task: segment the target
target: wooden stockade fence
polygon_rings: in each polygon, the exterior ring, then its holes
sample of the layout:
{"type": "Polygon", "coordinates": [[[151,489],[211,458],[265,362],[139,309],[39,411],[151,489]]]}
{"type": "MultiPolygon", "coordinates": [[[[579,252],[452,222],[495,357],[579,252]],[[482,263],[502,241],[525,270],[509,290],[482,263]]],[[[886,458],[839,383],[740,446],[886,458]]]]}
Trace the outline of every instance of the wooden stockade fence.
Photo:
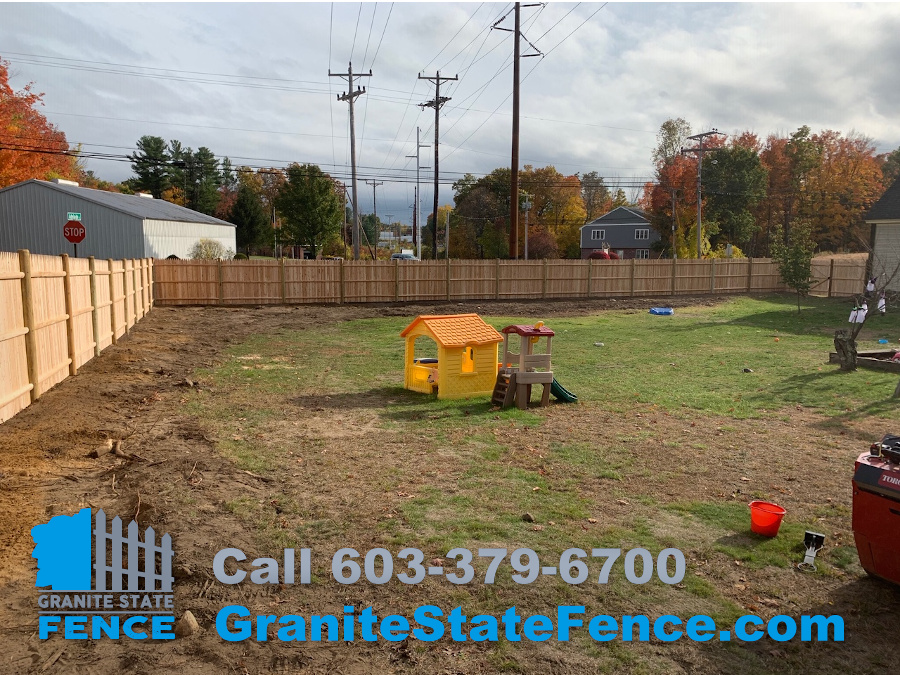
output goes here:
{"type": "Polygon", "coordinates": [[[75,375],[80,367],[130,330],[153,307],[152,260],[100,260],[59,256],[32,255],[25,249],[17,253],[0,252],[0,422],[5,421],[39,398],[41,394],[70,375],[75,375]]]}
{"type": "MultiPolygon", "coordinates": [[[[740,259],[668,260],[532,260],[348,261],[248,260],[230,261],[160,260],[154,262],[154,294],[157,305],[341,304],[375,302],[602,298],[774,292],[787,290],[772,259],[740,259]]],[[[865,284],[865,260],[836,261],[813,260],[813,295],[832,297],[860,294],[865,284]]]]}

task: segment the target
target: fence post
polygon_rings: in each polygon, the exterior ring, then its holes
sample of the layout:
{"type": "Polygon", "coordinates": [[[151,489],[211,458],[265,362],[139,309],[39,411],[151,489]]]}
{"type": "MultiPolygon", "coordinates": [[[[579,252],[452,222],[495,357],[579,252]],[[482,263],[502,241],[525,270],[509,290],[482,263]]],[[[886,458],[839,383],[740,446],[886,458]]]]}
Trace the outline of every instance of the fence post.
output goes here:
{"type": "Polygon", "coordinates": [[[500,297],[500,260],[498,256],[495,261],[495,298],[497,301],[500,297]]]}
{"type": "Polygon", "coordinates": [[[286,304],[286,281],[285,258],[283,257],[281,258],[280,269],[281,295],[281,301],[283,305],[286,304]]]}
{"type": "MultiPolygon", "coordinates": [[[[134,323],[136,324],[139,318],[138,315],[138,273],[137,260],[131,258],[132,268],[133,303],[134,311],[134,323]]],[[[142,287],[141,292],[142,294],[142,287]]]]}
{"type": "Polygon", "coordinates": [[[151,257],[148,261],[148,290],[149,308],[152,309],[154,302],[154,296],[153,273],[153,260],[151,257]]]}
{"type": "Polygon", "coordinates": [[[752,289],[752,277],[753,259],[751,256],[749,259],[747,281],[747,293],[749,294],[752,289]]]}
{"type": "Polygon", "coordinates": [[[68,353],[70,361],[69,368],[69,374],[73,376],[77,374],[75,347],[73,304],[71,286],[71,281],[70,262],[67,254],[61,254],[65,274],[64,279],[64,289],[65,309],[67,317],[66,322],[67,343],[68,353]]]}
{"type": "Polygon", "coordinates": [[[588,264],[587,287],[587,297],[590,298],[592,289],[592,259],[588,258],[588,264]]]}
{"type": "Polygon", "coordinates": [[[677,271],[676,273],[677,265],[677,257],[673,257],[672,263],[671,282],[671,294],[672,296],[676,295],[676,287],[677,271]]]}
{"type": "Polygon", "coordinates": [[[543,267],[542,292],[542,299],[545,299],[547,294],[548,276],[548,266],[549,260],[545,257],[543,267]]]}
{"type": "Polygon", "coordinates": [[[634,258],[631,259],[630,291],[630,295],[632,298],[635,294],[635,281],[636,259],[634,258]]]}
{"type": "Polygon", "coordinates": [[[715,294],[715,269],[716,259],[711,257],[711,268],[710,291],[711,294],[715,294]]]}
{"type": "Polygon", "coordinates": [[[222,263],[221,259],[217,259],[217,286],[218,304],[224,304],[224,283],[223,276],[222,263]]]}
{"type": "Polygon", "coordinates": [[[94,256],[89,256],[90,282],[90,290],[92,310],[92,328],[94,343],[94,355],[99,356],[100,352],[99,341],[100,337],[99,330],[99,313],[97,297],[96,277],[95,270],[95,260],[94,256]]]}
{"type": "Polygon", "coordinates": [[[449,301],[451,300],[451,262],[448,255],[446,262],[446,300],[449,301]]]}
{"type": "Polygon", "coordinates": [[[150,311],[149,300],[150,293],[149,292],[150,281],[149,274],[149,261],[143,257],[141,260],[142,292],[143,313],[144,317],[150,311]]]}
{"type": "Polygon", "coordinates": [[[125,331],[126,335],[129,331],[129,304],[128,281],[128,276],[127,259],[122,259],[122,264],[123,268],[122,272],[123,278],[123,318],[125,331]]]}
{"type": "Polygon", "coordinates": [[[831,257],[830,264],[828,283],[828,288],[827,297],[830,298],[832,297],[832,293],[834,272],[835,264],[835,259],[831,257]]]}
{"type": "Polygon", "coordinates": [[[395,302],[399,300],[399,260],[395,258],[394,263],[394,280],[395,284],[394,293],[394,298],[395,302]]]}
{"type": "Polygon", "coordinates": [[[108,259],[109,275],[109,294],[111,303],[110,308],[110,319],[112,334],[111,340],[113,345],[117,344],[117,333],[116,310],[116,300],[114,292],[114,282],[113,259],[108,259]]]}
{"type": "Polygon", "coordinates": [[[30,397],[31,402],[36,401],[40,395],[39,385],[38,356],[35,331],[35,323],[32,284],[32,277],[30,251],[21,248],[18,252],[19,258],[20,270],[23,274],[21,285],[22,305],[24,326],[27,331],[25,337],[26,356],[28,377],[31,384],[30,397]]]}
{"type": "Polygon", "coordinates": [[[343,305],[345,301],[345,277],[344,262],[343,257],[340,261],[339,270],[339,304],[343,305]]]}

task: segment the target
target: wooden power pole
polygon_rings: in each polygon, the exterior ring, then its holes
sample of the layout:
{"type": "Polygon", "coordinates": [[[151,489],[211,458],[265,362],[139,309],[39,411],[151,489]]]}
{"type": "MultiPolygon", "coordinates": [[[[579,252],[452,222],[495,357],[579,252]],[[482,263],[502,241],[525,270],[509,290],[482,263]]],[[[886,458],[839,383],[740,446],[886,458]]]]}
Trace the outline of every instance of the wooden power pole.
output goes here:
{"type": "Polygon", "coordinates": [[[355,137],[354,100],[366,92],[365,88],[357,86],[356,92],[353,89],[354,81],[359,78],[372,76],[372,70],[367,74],[353,74],[352,65],[350,62],[347,73],[331,73],[329,68],[329,76],[344,78],[348,83],[348,91],[336,98],[340,101],[347,101],[349,105],[349,111],[351,146],[352,184],[352,204],[353,210],[352,241],[354,260],[360,260],[360,246],[358,200],[355,137]]]}
{"type": "Polygon", "coordinates": [[[376,193],[376,187],[385,183],[381,182],[371,181],[366,180],[365,183],[373,187],[373,212],[375,223],[376,232],[375,237],[376,239],[374,248],[377,255],[378,243],[381,231],[377,216],[376,193]]]}
{"type": "Polygon", "coordinates": [[[696,223],[697,235],[697,259],[702,258],[702,189],[701,191],[703,154],[716,148],[704,147],[703,142],[706,137],[725,134],[714,128],[711,131],[705,132],[688,137],[688,140],[694,140],[698,141],[699,145],[693,148],[681,148],[681,154],[693,153],[697,153],[698,158],[697,171],[697,219],[696,223]]]}
{"type": "MultiPolygon", "coordinates": [[[[520,60],[522,56],[520,48],[521,26],[521,3],[516,2],[514,8],[514,29],[500,28],[498,24],[502,22],[508,14],[493,24],[492,28],[514,33],[513,86],[512,138],[510,192],[510,217],[509,258],[518,259],[518,233],[519,187],[518,173],[519,163],[520,95],[520,60]]],[[[541,56],[540,52],[529,42],[536,53],[531,53],[523,56],[541,56]]],[[[540,4],[529,4],[524,7],[540,6],[540,4]]]]}
{"type": "Polygon", "coordinates": [[[419,75],[418,79],[429,80],[435,84],[435,99],[419,104],[420,107],[433,107],[435,111],[435,119],[434,128],[435,132],[434,151],[434,190],[432,227],[433,243],[432,257],[437,260],[437,224],[439,197],[439,112],[442,105],[452,98],[440,96],[440,81],[456,81],[459,77],[442,77],[438,70],[435,77],[431,77],[419,75]]]}

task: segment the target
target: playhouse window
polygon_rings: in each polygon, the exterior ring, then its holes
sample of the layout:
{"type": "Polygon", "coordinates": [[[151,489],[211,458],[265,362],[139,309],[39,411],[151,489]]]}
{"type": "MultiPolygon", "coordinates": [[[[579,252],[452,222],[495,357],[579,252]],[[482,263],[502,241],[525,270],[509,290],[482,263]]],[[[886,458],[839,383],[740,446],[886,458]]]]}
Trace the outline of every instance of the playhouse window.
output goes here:
{"type": "Polygon", "coordinates": [[[474,373],[475,369],[475,360],[474,348],[470,347],[467,347],[463,349],[461,361],[461,373],[474,373]]]}

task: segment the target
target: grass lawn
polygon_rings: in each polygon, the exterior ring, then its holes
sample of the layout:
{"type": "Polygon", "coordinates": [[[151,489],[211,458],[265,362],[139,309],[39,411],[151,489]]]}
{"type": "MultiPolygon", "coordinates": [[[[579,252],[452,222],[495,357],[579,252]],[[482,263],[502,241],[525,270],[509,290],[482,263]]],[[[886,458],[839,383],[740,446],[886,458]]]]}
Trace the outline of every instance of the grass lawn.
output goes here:
{"type": "MultiPolygon", "coordinates": [[[[564,318],[483,316],[494,327],[544,320],[555,331],[553,369],[559,382],[579,396],[579,403],[525,411],[492,409],[486,398],[448,402],[402,390],[403,342],[397,335],[416,314],[308,326],[254,337],[232,347],[223,364],[196,373],[204,387],[187,395],[186,410],[210,430],[219,450],[243,470],[275,477],[278,488],[263,500],[236,495],[225,508],[256,531],[260,556],[283,546],[310,546],[318,555],[314,571],[320,611],[343,603],[346,592],[359,604],[404,613],[425,601],[474,614],[500,612],[514,603],[526,612],[553,613],[559,604],[585,604],[593,614],[707,614],[723,625],[747,612],[765,616],[822,612],[846,587],[862,577],[851,542],[849,484],[855,455],[897,422],[899,402],[891,397],[899,375],[873,371],[842,373],[827,363],[834,330],[845,326],[849,302],[807,298],[799,315],[793,296],[733,299],[718,305],[677,309],[672,317],[625,310],[564,318]],[[573,587],[555,576],[524,585],[514,583],[508,557],[492,586],[481,583],[488,562],[475,558],[476,581],[461,587],[430,577],[420,586],[358,584],[347,590],[330,579],[330,554],[342,547],[399,549],[413,545],[441,561],[453,547],[530,548],[547,564],[568,548],[645,548],[655,557],[663,548],[676,547],[687,556],[687,574],[681,584],[628,584],[619,560],[607,584],[595,583],[600,561],[592,562],[590,581],[573,587]],[[780,535],[770,541],[749,532],[748,500],[775,499],[789,510],[780,535]],[[806,528],[828,533],[817,573],[805,576],[791,567],[802,559],[801,541],[806,528]],[[810,471],[810,457],[826,457],[810,471]]],[[[459,648],[489,671],[548,672],[547,659],[561,658],[562,672],[674,672],[680,668],[733,673],[797,672],[809,666],[809,649],[796,642],[752,646],[713,642],[668,649],[661,643],[595,643],[581,632],[565,650],[501,642],[459,648]]],[[[851,668],[839,648],[816,646],[816,672],[879,672],[881,654],[868,654],[861,668],[851,668]]],[[[859,349],[876,348],[881,337],[900,349],[900,318],[896,314],[869,319],[859,349]]],[[[412,646],[423,672],[444,660],[421,645],[412,646]]]]}

